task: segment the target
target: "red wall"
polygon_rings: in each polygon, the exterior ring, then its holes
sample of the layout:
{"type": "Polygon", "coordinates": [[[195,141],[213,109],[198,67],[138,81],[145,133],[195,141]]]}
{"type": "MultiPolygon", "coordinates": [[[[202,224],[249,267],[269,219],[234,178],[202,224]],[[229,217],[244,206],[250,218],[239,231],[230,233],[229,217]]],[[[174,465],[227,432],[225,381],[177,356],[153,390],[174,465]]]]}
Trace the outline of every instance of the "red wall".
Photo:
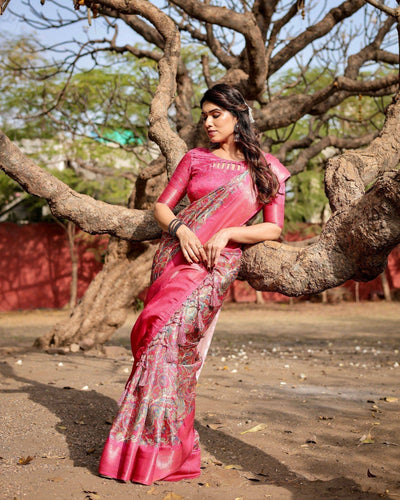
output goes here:
{"type": "MultiPolygon", "coordinates": [[[[65,230],[56,224],[46,223],[19,225],[3,222],[0,226],[0,311],[8,311],[22,309],[51,308],[61,308],[69,302],[71,264],[65,230]]],[[[102,236],[92,236],[80,231],[76,241],[76,246],[79,257],[79,267],[78,298],[83,295],[92,279],[102,267],[99,257],[105,250],[109,238],[102,236]]],[[[396,247],[390,255],[386,272],[390,287],[394,289],[400,289],[400,247],[396,247]]],[[[236,281],[230,292],[230,299],[239,302],[255,302],[256,293],[246,282],[236,281]]],[[[369,300],[373,295],[382,291],[380,277],[368,283],[360,283],[360,300],[369,300]]],[[[264,300],[286,302],[289,298],[278,293],[270,292],[263,292],[264,300]]],[[[354,281],[349,281],[345,285],[354,296],[354,281]]]]}
{"type": "MultiPolygon", "coordinates": [[[[23,225],[19,225],[11,223],[1,223],[0,231],[0,311],[6,311],[24,309],[49,308],[61,308],[69,302],[69,293],[71,266],[66,233],[59,225],[50,223],[42,223],[23,225]]],[[[102,264],[99,260],[100,250],[106,246],[108,240],[104,236],[96,237],[79,232],[76,241],[76,247],[79,258],[78,285],[78,298],[83,295],[94,276],[101,268],[102,264]]]]}

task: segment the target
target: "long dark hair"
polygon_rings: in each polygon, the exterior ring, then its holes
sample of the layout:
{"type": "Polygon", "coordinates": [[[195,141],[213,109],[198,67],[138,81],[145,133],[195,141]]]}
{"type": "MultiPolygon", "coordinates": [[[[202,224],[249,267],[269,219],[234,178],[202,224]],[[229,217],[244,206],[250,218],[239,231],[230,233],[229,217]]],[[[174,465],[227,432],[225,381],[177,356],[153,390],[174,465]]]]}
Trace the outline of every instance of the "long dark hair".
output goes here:
{"type": "Polygon", "coordinates": [[[217,105],[228,111],[237,118],[237,122],[235,126],[235,140],[249,168],[254,184],[257,188],[258,193],[258,197],[261,203],[269,203],[277,194],[279,187],[279,183],[277,178],[267,161],[261,148],[258,133],[250,120],[250,109],[240,91],[230,85],[221,83],[214,86],[206,91],[200,102],[201,107],[206,101],[217,105]]]}

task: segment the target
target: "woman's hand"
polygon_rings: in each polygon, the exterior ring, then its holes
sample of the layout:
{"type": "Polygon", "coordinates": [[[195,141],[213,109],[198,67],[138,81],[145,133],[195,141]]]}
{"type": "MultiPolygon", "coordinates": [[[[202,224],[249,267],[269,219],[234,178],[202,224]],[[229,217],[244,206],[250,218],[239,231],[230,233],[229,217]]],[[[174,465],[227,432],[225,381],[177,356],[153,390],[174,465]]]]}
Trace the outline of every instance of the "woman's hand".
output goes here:
{"type": "Polygon", "coordinates": [[[219,259],[221,252],[227,245],[230,239],[230,235],[229,228],[226,228],[219,231],[212,236],[204,245],[204,249],[205,251],[208,268],[214,267],[217,263],[219,259]]]}
{"type": "Polygon", "coordinates": [[[201,261],[207,266],[207,257],[203,247],[199,239],[194,232],[185,225],[181,225],[177,230],[176,235],[179,239],[180,244],[182,252],[186,260],[190,263],[196,262],[197,263],[201,261]]]}

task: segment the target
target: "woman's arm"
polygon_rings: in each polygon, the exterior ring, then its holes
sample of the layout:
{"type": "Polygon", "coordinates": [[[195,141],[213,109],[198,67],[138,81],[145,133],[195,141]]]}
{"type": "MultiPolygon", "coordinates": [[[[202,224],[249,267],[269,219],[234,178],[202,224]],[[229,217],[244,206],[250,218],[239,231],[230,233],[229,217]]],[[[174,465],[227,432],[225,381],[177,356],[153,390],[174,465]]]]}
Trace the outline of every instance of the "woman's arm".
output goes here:
{"type": "Polygon", "coordinates": [[[252,244],[268,240],[276,240],[280,237],[282,230],[280,226],[271,222],[263,222],[255,225],[238,227],[234,227],[223,229],[226,231],[230,241],[245,244],[252,244]]]}
{"type": "MultiPolygon", "coordinates": [[[[190,230],[187,226],[183,224],[177,229],[176,236],[178,237],[183,254],[186,260],[190,263],[202,261],[202,262],[207,263],[207,256],[199,239],[194,232],[190,230]]],[[[166,204],[157,202],[154,209],[154,215],[157,221],[163,230],[166,232],[171,221],[176,218],[170,207],[166,204]]]]}
{"type": "Polygon", "coordinates": [[[275,240],[279,238],[282,230],[280,226],[274,223],[265,222],[249,226],[224,228],[211,237],[204,246],[205,253],[210,267],[215,266],[219,259],[222,250],[225,248],[229,241],[245,244],[252,244],[268,240],[275,240]]]}

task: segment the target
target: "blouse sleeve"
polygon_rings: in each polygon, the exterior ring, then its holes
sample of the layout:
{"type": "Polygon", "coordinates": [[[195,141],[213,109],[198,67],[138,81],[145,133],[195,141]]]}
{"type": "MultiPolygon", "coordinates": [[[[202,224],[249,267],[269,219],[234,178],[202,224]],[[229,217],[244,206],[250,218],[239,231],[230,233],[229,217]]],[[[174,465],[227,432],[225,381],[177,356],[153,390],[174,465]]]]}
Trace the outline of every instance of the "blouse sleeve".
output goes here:
{"type": "Polygon", "coordinates": [[[284,222],[285,191],[285,182],[290,176],[289,172],[280,162],[277,158],[270,154],[266,154],[265,156],[270,165],[272,170],[278,178],[279,184],[279,188],[278,193],[274,199],[268,204],[263,207],[263,218],[264,222],[270,222],[276,224],[281,228],[283,228],[284,222]]]}
{"type": "Polygon", "coordinates": [[[264,222],[269,222],[273,223],[277,225],[282,229],[284,224],[284,217],[285,195],[285,183],[284,181],[280,183],[279,190],[277,196],[268,204],[264,205],[263,212],[263,218],[264,222]]]}
{"type": "Polygon", "coordinates": [[[186,193],[187,186],[190,178],[191,164],[191,157],[190,152],[185,154],[176,168],[169,182],[157,201],[157,202],[166,204],[172,209],[179,203],[186,193]]]}

